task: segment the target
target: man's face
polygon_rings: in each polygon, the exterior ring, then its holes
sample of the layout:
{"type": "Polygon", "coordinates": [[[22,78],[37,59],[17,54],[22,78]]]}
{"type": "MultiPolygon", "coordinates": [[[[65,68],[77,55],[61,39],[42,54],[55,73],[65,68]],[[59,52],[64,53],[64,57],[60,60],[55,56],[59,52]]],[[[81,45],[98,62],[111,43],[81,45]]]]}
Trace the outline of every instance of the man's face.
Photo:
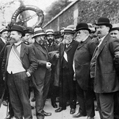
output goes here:
{"type": "Polygon", "coordinates": [[[83,40],[86,35],[84,31],[85,30],[81,30],[77,31],[75,40],[79,42],[83,40]]]}
{"type": "Polygon", "coordinates": [[[70,44],[72,42],[73,38],[73,34],[67,33],[64,34],[64,39],[66,44],[70,44]]]}
{"type": "Polygon", "coordinates": [[[10,37],[12,41],[16,43],[17,42],[21,40],[22,34],[16,31],[11,31],[10,37]]]}
{"type": "Polygon", "coordinates": [[[46,36],[48,37],[47,38],[48,42],[50,42],[50,43],[54,41],[54,35],[50,34],[46,36]]]}
{"type": "Polygon", "coordinates": [[[115,39],[115,38],[118,39],[119,39],[119,30],[112,30],[110,33],[111,37],[115,39]]]}
{"type": "Polygon", "coordinates": [[[8,31],[5,31],[1,33],[1,37],[7,41],[9,35],[8,31]]]}
{"type": "Polygon", "coordinates": [[[27,41],[32,38],[33,35],[29,33],[26,33],[24,37],[25,40],[27,41]]]}
{"type": "Polygon", "coordinates": [[[45,36],[43,35],[39,36],[38,35],[35,39],[38,44],[43,45],[45,42],[45,36]]]}
{"type": "Polygon", "coordinates": [[[110,28],[104,25],[101,25],[99,26],[96,27],[97,32],[96,30],[98,36],[101,38],[108,34],[109,32],[109,30],[110,28]]]}

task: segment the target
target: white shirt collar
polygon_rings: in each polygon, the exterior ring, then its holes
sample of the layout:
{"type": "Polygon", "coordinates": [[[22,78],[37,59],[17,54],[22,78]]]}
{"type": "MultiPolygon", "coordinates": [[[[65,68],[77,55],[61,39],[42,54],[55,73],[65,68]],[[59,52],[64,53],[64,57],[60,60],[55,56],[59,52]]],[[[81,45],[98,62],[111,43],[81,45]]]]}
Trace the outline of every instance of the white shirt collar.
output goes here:
{"type": "Polygon", "coordinates": [[[87,36],[80,42],[84,42],[89,36],[87,36]]]}
{"type": "Polygon", "coordinates": [[[18,42],[13,44],[16,46],[20,45],[21,43],[21,41],[18,42]]]}
{"type": "Polygon", "coordinates": [[[5,39],[1,37],[2,41],[6,44],[6,40],[5,39]]]}

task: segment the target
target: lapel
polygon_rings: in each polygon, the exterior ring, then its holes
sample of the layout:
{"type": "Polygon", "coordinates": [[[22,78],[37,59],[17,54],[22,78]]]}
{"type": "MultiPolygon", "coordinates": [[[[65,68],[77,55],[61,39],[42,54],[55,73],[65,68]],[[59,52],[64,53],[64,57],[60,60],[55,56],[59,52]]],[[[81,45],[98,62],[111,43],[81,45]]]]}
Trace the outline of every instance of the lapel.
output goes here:
{"type": "Polygon", "coordinates": [[[20,54],[20,58],[21,60],[24,55],[26,47],[24,43],[21,43],[21,49],[20,54]]]}
{"type": "Polygon", "coordinates": [[[0,43],[3,47],[5,44],[1,38],[0,39],[0,43]]]}
{"type": "Polygon", "coordinates": [[[90,40],[92,39],[89,37],[82,43],[79,43],[78,48],[77,46],[77,50],[78,50],[82,47],[90,40]]]}
{"type": "Polygon", "coordinates": [[[68,48],[67,49],[65,44],[65,49],[66,47],[65,51],[67,52],[70,51],[70,50],[72,47],[73,40],[72,42],[68,48]]]}
{"type": "Polygon", "coordinates": [[[61,44],[61,48],[60,46],[61,50],[60,48],[61,52],[61,57],[63,55],[65,48],[65,44],[61,44]]]}
{"type": "Polygon", "coordinates": [[[7,61],[9,59],[9,55],[12,48],[12,44],[11,46],[10,44],[7,50],[7,61]]]}
{"type": "Polygon", "coordinates": [[[98,49],[97,54],[97,58],[101,52],[109,39],[110,39],[110,35],[108,34],[103,40],[101,44],[98,49]]]}

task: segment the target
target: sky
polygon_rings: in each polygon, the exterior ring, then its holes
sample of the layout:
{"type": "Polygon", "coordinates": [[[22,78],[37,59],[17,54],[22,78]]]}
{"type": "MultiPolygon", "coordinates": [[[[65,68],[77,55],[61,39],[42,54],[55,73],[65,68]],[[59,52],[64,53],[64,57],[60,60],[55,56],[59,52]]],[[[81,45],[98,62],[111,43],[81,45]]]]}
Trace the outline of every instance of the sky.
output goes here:
{"type": "MultiPolygon", "coordinates": [[[[5,13],[5,18],[0,17],[0,25],[1,27],[1,22],[6,20],[6,22],[9,22],[12,15],[16,10],[19,6],[19,2],[18,1],[20,0],[0,0],[0,7],[2,4],[6,4],[11,1],[15,1],[15,2],[14,6],[13,3],[10,7],[6,8],[5,13]]],[[[33,5],[39,7],[42,11],[43,9],[44,14],[45,12],[45,10],[54,2],[58,0],[21,0],[24,1],[25,6],[26,5],[33,5]]],[[[0,16],[3,16],[1,14],[0,12],[0,16]]],[[[75,0],[70,0],[73,1],[75,0]]]]}

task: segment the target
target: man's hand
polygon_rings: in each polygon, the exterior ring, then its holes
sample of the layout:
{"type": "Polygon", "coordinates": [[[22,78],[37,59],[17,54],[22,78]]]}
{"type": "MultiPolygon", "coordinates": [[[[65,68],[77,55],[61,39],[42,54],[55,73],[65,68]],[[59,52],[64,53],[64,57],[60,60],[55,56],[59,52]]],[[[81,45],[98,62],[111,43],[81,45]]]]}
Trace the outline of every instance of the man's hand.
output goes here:
{"type": "Polygon", "coordinates": [[[3,78],[4,82],[5,80],[5,75],[3,78]]]}
{"type": "Polygon", "coordinates": [[[59,58],[59,53],[57,53],[55,54],[56,58],[59,58]]]}
{"type": "Polygon", "coordinates": [[[51,69],[51,65],[53,65],[49,62],[46,62],[46,67],[47,69],[51,69]]]}
{"type": "Polygon", "coordinates": [[[28,71],[27,71],[26,73],[29,78],[31,75],[28,71]]]}
{"type": "Polygon", "coordinates": [[[74,72],[73,80],[76,81],[76,74],[74,72]]]}

